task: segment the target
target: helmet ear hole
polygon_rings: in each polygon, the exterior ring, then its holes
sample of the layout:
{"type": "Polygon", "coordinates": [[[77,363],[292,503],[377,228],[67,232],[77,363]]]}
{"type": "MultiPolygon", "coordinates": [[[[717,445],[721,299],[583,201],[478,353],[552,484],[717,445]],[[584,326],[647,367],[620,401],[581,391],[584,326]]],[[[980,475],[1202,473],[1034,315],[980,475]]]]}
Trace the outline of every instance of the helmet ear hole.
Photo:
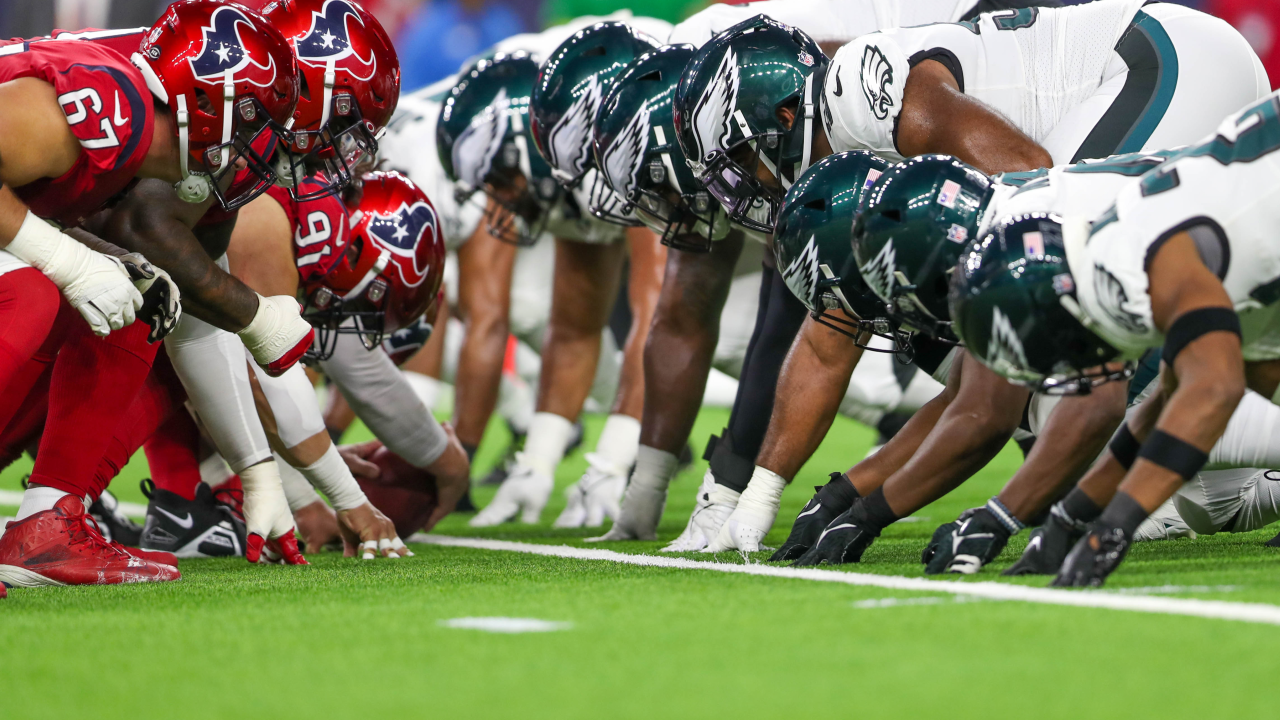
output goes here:
{"type": "Polygon", "coordinates": [[[598,45],[587,49],[583,52],[583,57],[597,57],[604,56],[607,52],[605,47],[602,45],[598,45]]]}
{"type": "Polygon", "coordinates": [[[817,198],[807,203],[803,206],[804,208],[819,211],[825,211],[827,203],[825,198],[817,198]]]}
{"type": "Polygon", "coordinates": [[[880,212],[881,216],[893,222],[897,223],[902,221],[902,215],[900,211],[896,209],[887,209],[880,212]]]}
{"type": "Polygon", "coordinates": [[[201,111],[207,114],[216,116],[218,114],[213,102],[202,88],[196,87],[195,92],[197,100],[197,108],[201,111]]]}

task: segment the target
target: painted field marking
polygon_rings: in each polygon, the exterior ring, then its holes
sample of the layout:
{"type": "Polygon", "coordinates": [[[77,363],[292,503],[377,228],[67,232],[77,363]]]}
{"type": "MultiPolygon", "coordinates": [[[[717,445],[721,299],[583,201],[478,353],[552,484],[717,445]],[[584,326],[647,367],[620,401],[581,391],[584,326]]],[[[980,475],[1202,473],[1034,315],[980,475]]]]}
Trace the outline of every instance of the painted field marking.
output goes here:
{"type": "Polygon", "coordinates": [[[463,617],[439,621],[438,625],[456,629],[469,629],[502,634],[534,633],[551,632],[570,629],[573,623],[557,622],[531,618],[493,617],[463,617]]]}
{"type": "Polygon", "coordinates": [[[1118,592],[1031,587],[993,582],[961,582],[805,568],[778,567],[755,564],[734,564],[647,555],[621,553],[609,550],[547,545],[483,539],[417,534],[410,541],[446,546],[522,553],[570,559],[607,561],[639,566],[697,570],[824,582],[918,592],[944,593],[978,598],[1197,617],[1276,625],[1280,625],[1280,605],[1217,601],[1129,594],[1118,592]]]}

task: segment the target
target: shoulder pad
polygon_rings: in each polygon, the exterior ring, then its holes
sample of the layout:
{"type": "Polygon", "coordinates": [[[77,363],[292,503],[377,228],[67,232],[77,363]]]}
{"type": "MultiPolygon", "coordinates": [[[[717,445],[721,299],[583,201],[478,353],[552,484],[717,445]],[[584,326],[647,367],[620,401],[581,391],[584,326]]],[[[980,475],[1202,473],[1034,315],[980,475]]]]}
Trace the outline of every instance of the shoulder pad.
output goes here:
{"type": "Polygon", "coordinates": [[[832,147],[836,152],[865,149],[879,154],[892,161],[902,160],[894,140],[894,130],[902,105],[904,87],[910,70],[908,58],[897,42],[886,33],[874,33],[859,38],[842,47],[835,55],[825,81],[823,91],[824,101],[823,122],[832,147]]]}

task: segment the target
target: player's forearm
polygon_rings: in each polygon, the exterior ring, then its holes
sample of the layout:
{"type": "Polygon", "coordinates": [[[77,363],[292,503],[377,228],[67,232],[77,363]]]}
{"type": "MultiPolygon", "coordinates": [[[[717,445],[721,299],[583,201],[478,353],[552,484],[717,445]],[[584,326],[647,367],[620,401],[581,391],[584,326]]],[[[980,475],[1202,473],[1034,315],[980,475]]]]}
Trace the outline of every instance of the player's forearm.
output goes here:
{"type": "Polygon", "coordinates": [[[850,343],[843,335],[807,319],[782,368],[771,418],[756,464],[777,474],[789,482],[815,451],[828,432],[847,389],[850,377],[863,351],[850,343]]]}
{"type": "Polygon", "coordinates": [[[1127,384],[1118,382],[1105,384],[1089,395],[1063,398],[1040,433],[1053,442],[1036,443],[1026,460],[997,497],[1020,521],[1028,522],[1081,476],[1105,445],[1124,418],[1124,407],[1127,394],[1127,384]]]}
{"type": "Polygon", "coordinates": [[[63,231],[84,246],[101,254],[119,257],[125,256],[129,252],[122,248],[106,241],[87,231],[79,228],[71,228],[63,231]]]}
{"type": "Polygon", "coordinates": [[[623,362],[613,412],[640,418],[644,403],[644,361],[646,344],[660,297],[666,253],[654,234],[647,229],[633,228],[628,234],[632,247],[628,289],[628,298],[632,316],[632,322],[623,349],[623,362]]]}

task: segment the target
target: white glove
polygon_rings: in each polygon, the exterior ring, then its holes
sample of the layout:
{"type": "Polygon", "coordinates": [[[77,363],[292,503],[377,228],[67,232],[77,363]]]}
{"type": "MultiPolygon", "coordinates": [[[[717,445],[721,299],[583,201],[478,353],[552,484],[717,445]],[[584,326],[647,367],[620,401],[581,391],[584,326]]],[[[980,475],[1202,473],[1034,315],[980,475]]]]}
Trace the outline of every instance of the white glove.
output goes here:
{"type": "Polygon", "coordinates": [[[143,296],[143,304],[137,316],[152,327],[147,340],[153,343],[162,339],[175,329],[181,318],[181,295],[178,287],[166,271],[148,262],[145,257],[138,253],[129,253],[120,259],[139,293],[143,296]]]}
{"type": "Polygon", "coordinates": [[[43,272],[60,290],[69,303],[81,314],[95,334],[102,336],[132,324],[143,301],[120,260],[93,251],[60,232],[56,228],[28,211],[18,232],[5,249],[15,256],[43,272]]]}
{"type": "Polygon", "coordinates": [[[244,494],[243,510],[248,534],[245,557],[251,562],[258,562],[268,539],[277,542],[287,564],[307,564],[297,546],[293,520],[285,495],[279,470],[273,459],[244,469],[240,474],[244,494]]]}
{"type": "Polygon", "coordinates": [[[761,542],[771,528],[776,519],[786,482],[782,477],[757,465],[750,482],[739,498],[737,506],[724,523],[713,540],[702,552],[710,553],[736,549],[742,552],[756,552],[761,550],[761,542]]]}
{"type": "Polygon", "coordinates": [[[523,453],[518,453],[515,466],[490,503],[469,522],[470,527],[486,527],[502,524],[520,514],[522,522],[530,524],[537,523],[554,487],[554,482],[550,476],[528,467],[522,457],[523,453]]]}
{"type": "Polygon", "coordinates": [[[258,294],[259,304],[257,312],[249,325],[237,333],[259,366],[263,367],[269,375],[279,376],[295,364],[309,348],[314,337],[314,329],[301,317],[297,300],[287,296],[264,297],[258,294]]]}
{"type": "Polygon", "coordinates": [[[718,533],[721,527],[736,507],[741,494],[728,487],[715,483],[713,473],[708,468],[695,500],[695,508],[685,529],[679,537],[667,546],[661,552],[694,552],[703,550],[718,533]]]}
{"type": "Polygon", "coordinates": [[[619,516],[620,504],[626,484],[626,473],[594,453],[587,453],[588,468],[580,480],[566,490],[568,505],[552,526],[560,528],[585,527],[600,527],[606,517],[613,520],[619,516]]]}

